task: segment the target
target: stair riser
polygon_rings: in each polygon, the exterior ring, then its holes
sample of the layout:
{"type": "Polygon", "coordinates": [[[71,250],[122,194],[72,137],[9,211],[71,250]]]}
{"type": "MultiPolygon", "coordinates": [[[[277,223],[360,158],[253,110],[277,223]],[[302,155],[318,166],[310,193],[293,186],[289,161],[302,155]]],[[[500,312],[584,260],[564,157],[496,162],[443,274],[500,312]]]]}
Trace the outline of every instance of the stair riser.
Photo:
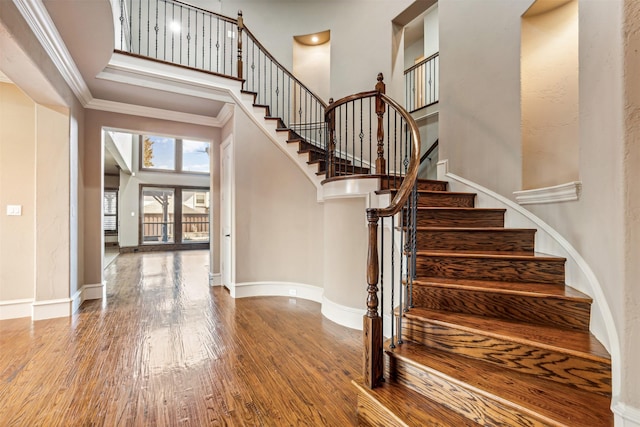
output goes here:
{"type": "Polygon", "coordinates": [[[455,207],[470,208],[474,207],[475,198],[475,194],[455,194],[443,192],[441,193],[421,193],[418,198],[418,206],[427,207],[455,207]]]}
{"type": "Polygon", "coordinates": [[[454,210],[417,210],[417,225],[424,227],[504,227],[504,212],[500,211],[493,211],[487,212],[471,210],[458,211],[454,210]]]}
{"type": "Polygon", "coordinates": [[[479,231],[449,230],[419,230],[416,236],[417,249],[422,250],[469,251],[497,251],[527,253],[533,253],[534,249],[534,242],[535,230],[513,230],[505,229],[498,231],[479,231]]]}
{"type": "Polygon", "coordinates": [[[473,258],[455,257],[417,256],[417,271],[419,277],[434,277],[454,279],[469,279],[503,281],[564,284],[564,261],[556,260],[507,260],[500,258],[473,258]]]}
{"type": "MultiPolygon", "coordinates": [[[[433,191],[447,191],[447,183],[442,181],[418,181],[418,190],[433,191]]],[[[383,190],[394,189],[398,189],[402,183],[402,179],[393,177],[388,179],[382,179],[380,189],[383,190]]]]}
{"type": "Polygon", "coordinates": [[[516,342],[512,342],[482,334],[449,326],[406,318],[403,321],[403,338],[424,344],[430,347],[445,351],[483,360],[490,363],[519,372],[532,375],[559,383],[600,394],[607,395],[611,393],[610,365],[608,364],[526,344],[516,342]]]}
{"type": "Polygon", "coordinates": [[[572,300],[564,298],[554,298],[544,295],[539,296],[517,295],[499,292],[459,289],[421,285],[413,285],[413,302],[415,306],[438,310],[475,315],[486,316],[508,320],[529,322],[535,324],[573,329],[585,331],[589,331],[590,303],[572,300]]]}
{"type": "Polygon", "coordinates": [[[418,367],[393,357],[386,357],[387,362],[385,367],[386,377],[416,391],[481,425],[490,426],[514,426],[545,427],[549,425],[531,415],[517,409],[504,402],[478,392],[473,388],[458,383],[436,373],[419,369],[418,367]]]}

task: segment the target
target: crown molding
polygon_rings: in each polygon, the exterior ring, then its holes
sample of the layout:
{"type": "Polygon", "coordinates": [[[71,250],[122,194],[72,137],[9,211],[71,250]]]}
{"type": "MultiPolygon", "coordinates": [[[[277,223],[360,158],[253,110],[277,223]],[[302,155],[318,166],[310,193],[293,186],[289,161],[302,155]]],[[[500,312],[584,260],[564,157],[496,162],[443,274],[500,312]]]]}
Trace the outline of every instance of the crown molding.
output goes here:
{"type": "Polygon", "coordinates": [[[87,86],[51,18],[41,0],[12,0],[43,47],[64,79],[83,106],[85,106],[91,102],[93,98],[87,86]]]}
{"type": "Polygon", "coordinates": [[[232,117],[233,107],[226,104],[221,110],[217,117],[211,117],[162,109],[99,99],[94,99],[86,105],[86,108],[101,111],[130,115],[159,119],[213,127],[221,127],[232,117]]]}

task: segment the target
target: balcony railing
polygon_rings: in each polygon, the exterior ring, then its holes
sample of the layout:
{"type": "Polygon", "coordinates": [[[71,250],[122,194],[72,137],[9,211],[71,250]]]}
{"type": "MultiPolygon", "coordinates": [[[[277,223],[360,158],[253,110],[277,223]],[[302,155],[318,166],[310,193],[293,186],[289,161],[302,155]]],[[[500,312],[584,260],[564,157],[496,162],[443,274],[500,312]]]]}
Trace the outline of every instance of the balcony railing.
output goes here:
{"type": "Polygon", "coordinates": [[[434,54],[411,67],[404,72],[405,78],[405,82],[406,98],[405,107],[408,111],[412,112],[439,102],[439,53],[434,54]]]}

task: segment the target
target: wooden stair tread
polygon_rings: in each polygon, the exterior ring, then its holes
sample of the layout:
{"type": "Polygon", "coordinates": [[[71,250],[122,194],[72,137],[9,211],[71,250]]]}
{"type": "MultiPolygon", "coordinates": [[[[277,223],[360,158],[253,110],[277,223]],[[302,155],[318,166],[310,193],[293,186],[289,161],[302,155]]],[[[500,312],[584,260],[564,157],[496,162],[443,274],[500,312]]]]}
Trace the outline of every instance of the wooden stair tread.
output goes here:
{"type": "Polygon", "coordinates": [[[533,376],[510,371],[483,361],[427,347],[421,344],[408,341],[392,349],[386,351],[394,356],[418,367],[422,370],[446,377],[450,381],[456,383],[463,388],[472,388],[474,393],[494,396],[525,413],[538,414],[550,425],[591,426],[606,426],[613,425],[613,418],[610,409],[610,397],[580,390],[533,376]]]}
{"type": "Polygon", "coordinates": [[[384,426],[396,425],[401,426],[440,426],[445,427],[449,426],[472,427],[480,425],[451,410],[442,405],[432,401],[417,392],[398,384],[384,382],[378,387],[374,389],[368,388],[362,380],[352,380],[352,384],[358,389],[359,395],[364,395],[386,408],[385,414],[379,414],[380,408],[372,408],[358,398],[358,409],[360,417],[365,418],[365,424],[371,417],[376,419],[376,425],[381,425],[379,420],[386,418],[384,426]],[[371,414],[367,412],[378,412],[371,414]]]}
{"type": "Polygon", "coordinates": [[[413,285],[422,286],[430,286],[448,288],[454,288],[468,290],[489,291],[497,293],[506,293],[525,296],[533,296],[563,298],[581,301],[589,303],[593,300],[589,296],[571,287],[565,285],[538,283],[516,282],[510,282],[483,280],[463,279],[450,279],[434,277],[420,277],[422,278],[413,280],[413,285]]]}
{"type": "Polygon", "coordinates": [[[465,207],[444,207],[432,206],[434,207],[426,206],[417,206],[416,208],[417,210],[430,211],[430,210],[437,211],[449,211],[470,212],[468,211],[477,212],[499,212],[503,213],[506,212],[506,209],[498,208],[487,208],[465,207]]]}
{"type": "Polygon", "coordinates": [[[543,261],[562,262],[567,260],[562,257],[558,257],[540,253],[526,254],[511,254],[503,252],[494,252],[488,251],[484,252],[472,253],[465,252],[465,253],[447,251],[427,250],[420,250],[415,252],[417,256],[461,258],[488,258],[510,260],[520,260],[525,261],[530,260],[543,261]]]}
{"type": "Polygon", "coordinates": [[[493,227],[449,227],[427,226],[417,226],[416,229],[418,231],[440,231],[463,232],[487,232],[487,231],[500,233],[501,232],[507,232],[511,231],[522,232],[528,232],[535,233],[536,229],[517,228],[493,227]]]}
{"type": "Polygon", "coordinates": [[[555,328],[550,326],[536,325],[525,323],[480,316],[426,309],[415,307],[404,313],[404,317],[436,323],[463,330],[469,330],[475,333],[479,331],[484,335],[512,341],[573,355],[579,357],[596,361],[601,363],[610,364],[610,355],[601,343],[589,332],[555,328]]]}

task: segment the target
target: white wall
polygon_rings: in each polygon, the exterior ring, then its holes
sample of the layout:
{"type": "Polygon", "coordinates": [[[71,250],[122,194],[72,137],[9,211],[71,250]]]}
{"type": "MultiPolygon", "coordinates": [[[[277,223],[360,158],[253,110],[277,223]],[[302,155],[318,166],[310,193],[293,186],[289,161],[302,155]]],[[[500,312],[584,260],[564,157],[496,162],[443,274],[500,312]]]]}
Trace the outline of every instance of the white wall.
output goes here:
{"type": "Polygon", "coordinates": [[[304,82],[307,87],[323,100],[327,101],[331,97],[330,92],[330,74],[331,52],[331,42],[329,41],[319,45],[312,46],[303,44],[293,40],[293,65],[292,69],[293,73],[300,81],[304,82]]]}
{"type": "Polygon", "coordinates": [[[436,3],[424,14],[424,36],[423,40],[424,44],[424,56],[427,57],[439,52],[439,28],[438,7],[438,3],[436,3]]]}
{"type": "MultiPolygon", "coordinates": [[[[366,0],[353,0],[322,2],[293,2],[282,0],[223,0],[222,5],[222,13],[228,16],[235,17],[239,9],[243,10],[244,22],[251,31],[278,61],[291,71],[292,65],[292,36],[298,34],[307,34],[327,30],[331,30],[331,81],[330,96],[336,99],[362,91],[373,90],[378,72],[383,72],[388,83],[392,80],[391,71],[393,66],[392,45],[392,27],[391,20],[399,13],[411,4],[411,0],[382,0],[374,2],[366,0]]],[[[388,87],[388,93],[402,100],[403,93],[393,94],[392,88],[388,87]]],[[[400,58],[400,67],[404,64],[400,58]]]]}
{"type": "Polygon", "coordinates": [[[543,188],[579,180],[578,125],[578,1],[574,0],[552,10],[530,16],[528,12],[522,20],[521,86],[522,98],[523,189],[543,188]]]}
{"type": "Polygon", "coordinates": [[[241,109],[236,109],[234,138],[235,160],[235,205],[236,283],[259,282],[290,282],[323,287],[323,207],[316,200],[316,188],[284,152],[266,137],[241,109]]]}

